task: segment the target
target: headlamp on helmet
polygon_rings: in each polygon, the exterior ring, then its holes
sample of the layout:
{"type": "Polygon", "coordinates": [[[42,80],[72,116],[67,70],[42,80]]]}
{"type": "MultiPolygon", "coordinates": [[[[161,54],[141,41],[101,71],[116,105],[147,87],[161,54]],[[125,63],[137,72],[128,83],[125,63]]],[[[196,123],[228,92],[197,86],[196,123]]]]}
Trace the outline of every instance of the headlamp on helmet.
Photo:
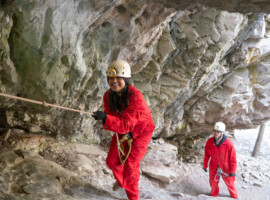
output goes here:
{"type": "Polygon", "coordinates": [[[113,78],[114,76],[115,78],[117,74],[117,70],[114,68],[109,68],[107,71],[107,76],[113,78]]]}
{"type": "Polygon", "coordinates": [[[107,76],[110,77],[119,77],[130,78],[131,76],[131,71],[130,66],[127,62],[120,60],[116,60],[109,64],[107,72],[107,76]]]}

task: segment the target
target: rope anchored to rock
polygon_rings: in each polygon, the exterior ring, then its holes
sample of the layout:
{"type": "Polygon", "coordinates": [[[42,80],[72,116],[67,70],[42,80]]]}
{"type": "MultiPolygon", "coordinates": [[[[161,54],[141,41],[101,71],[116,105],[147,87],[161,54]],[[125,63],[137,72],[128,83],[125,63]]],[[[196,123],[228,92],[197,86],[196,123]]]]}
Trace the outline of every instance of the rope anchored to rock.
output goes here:
{"type": "Polygon", "coordinates": [[[55,108],[62,109],[70,111],[77,112],[90,115],[93,115],[93,113],[75,109],[66,107],[53,104],[48,103],[44,101],[40,101],[24,98],[20,97],[7,94],[1,93],[0,92],[0,96],[7,97],[7,98],[11,98],[23,101],[32,103],[42,105],[46,107],[51,107],[55,108]]]}

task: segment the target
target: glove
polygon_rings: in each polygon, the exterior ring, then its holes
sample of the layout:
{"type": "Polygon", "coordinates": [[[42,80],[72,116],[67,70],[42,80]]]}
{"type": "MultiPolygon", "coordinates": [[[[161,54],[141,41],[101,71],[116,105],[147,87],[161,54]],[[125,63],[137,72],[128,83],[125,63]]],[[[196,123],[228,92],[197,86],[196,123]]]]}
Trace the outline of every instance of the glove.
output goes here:
{"type": "Polygon", "coordinates": [[[97,112],[93,112],[92,116],[93,116],[95,120],[101,120],[106,121],[107,115],[107,114],[101,111],[95,111],[97,112]]]}
{"type": "Polygon", "coordinates": [[[202,169],[206,172],[207,172],[207,169],[205,168],[202,169]]]}
{"type": "Polygon", "coordinates": [[[236,174],[234,173],[230,173],[229,176],[230,177],[236,176],[236,174]]]}

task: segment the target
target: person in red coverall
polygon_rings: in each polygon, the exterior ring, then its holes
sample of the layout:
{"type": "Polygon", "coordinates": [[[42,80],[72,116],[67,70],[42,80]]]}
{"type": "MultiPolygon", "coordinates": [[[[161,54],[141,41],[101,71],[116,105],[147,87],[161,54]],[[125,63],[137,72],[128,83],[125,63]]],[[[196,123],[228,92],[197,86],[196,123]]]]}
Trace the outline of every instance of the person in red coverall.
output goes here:
{"type": "MultiPolygon", "coordinates": [[[[151,111],[145,101],[141,92],[129,83],[129,79],[131,76],[131,70],[128,62],[117,60],[109,64],[107,72],[107,78],[110,89],[103,95],[104,107],[104,112],[98,111],[93,113],[93,117],[97,120],[102,120],[104,129],[115,132],[111,142],[110,148],[106,160],[106,164],[112,171],[116,181],[113,187],[113,191],[121,187],[125,189],[127,196],[129,200],[139,200],[139,191],[138,187],[140,172],[139,166],[141,161],[147,150],[148,144],[150,143],[155,126],[151,115],[151,111]],[[120,140],[125,136],[133,139],[130,153],[124,164],[120,159],[120,154],[117,144],[117,139],[120,140]]],[[[129,146],[124,142],[124,151],[127,153],[129,146]]]]}
{"type": "Polygon", "coordinates": [[[232,198],[237,199],[238,195],[235,186],[235,181],[236,169],[237,165],[236,154],[233,142],[224,134],[225,128],[225,124],[222,122],[217,122],[214,127],[214,136],[208,139],[205,146],[204,166],[203,167],[204,171],[207,172],[207,168],[209,159],[211,158],[209,168],[209,175],[210,179],[209,180],[211,188],[211,196],[218,196],[219,192],[219,188],[218,184],[221,176],[222,177],[227,187],[232,198]]]}

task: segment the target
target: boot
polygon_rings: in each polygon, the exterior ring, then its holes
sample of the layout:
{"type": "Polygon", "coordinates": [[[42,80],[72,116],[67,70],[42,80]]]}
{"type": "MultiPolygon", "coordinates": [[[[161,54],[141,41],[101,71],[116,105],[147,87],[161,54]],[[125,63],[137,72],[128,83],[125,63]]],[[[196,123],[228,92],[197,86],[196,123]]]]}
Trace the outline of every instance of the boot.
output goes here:
{"type": "Polygon", "coordinates": [[[113,184],[112,190],[114,191],[118,191],[121,187],[118,185],[117,181],[113,184]]]}

